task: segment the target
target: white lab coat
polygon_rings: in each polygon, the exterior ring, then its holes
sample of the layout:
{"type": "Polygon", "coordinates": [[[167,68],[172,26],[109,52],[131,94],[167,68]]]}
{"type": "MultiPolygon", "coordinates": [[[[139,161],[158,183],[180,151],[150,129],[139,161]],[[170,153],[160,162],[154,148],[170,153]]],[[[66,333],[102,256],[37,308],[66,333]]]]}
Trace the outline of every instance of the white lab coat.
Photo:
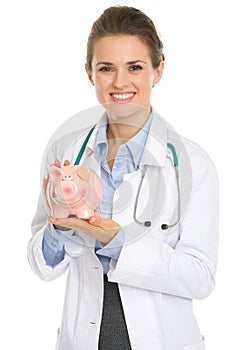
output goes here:
{"type": "MultiPolygon", "coordinates": [[[[202,299],[208,296],[214,288],[217,257],[218,235],[218,181],[213,163],[200,147],[187,139],[179,138],[163,119],[155,113],[150,132],[140,166],[140,170],[126,175],[116,194],[119,199],[114,200],[113,219],[123,227],[126,240],[118,260],[111,260],[108,276],[109,281],[118,283],[131,345],[133,350],[205,350],[204,340],[194,316],[192,308],[192,299],[202,299]],[[165,231],[161,229],[162,222],[169,224],[176,221],[178,194],[171,154],[166,145],[168,141],[176,146],[179,162],[181,200],[182,204],[180,224],[165,231]],[[142,221],[152,220],[151,227],[147,228],[134,222],[133,215],[136,193],[143,168],[147,172],[141,188],[137,209],[137,218],[142,221]],[[125,203],[121,207],[121,197],[125,203]]],[[[103,279],[102,266],[94,252],[95,240],[80,232],[80,236],[85,242],[84,246],[80,245],[79,256],[73,257],[68,254],[73,243],[67,246],[64,260],[53,268],[45,264],[41,247],[47,214],[41,197],[32,226],[33,236],[29,243],[28,250],[29,261],[35,273],[45,280],[53,280],[68,270],[67,286],[62,321],[58,336],[56,350],[98,350],[98,341],[102,310],[103,290],[103,279]]],[[[57,158],[63,161],[69,158],[73,163],[86,135],[75,133],[54,144],[48,152],[48,165],[57,158]]],[[[97,125],[88,143],[82,161],[100,173],[100,169],[94,158],[93,149],[98,128],[97,125]]]]}

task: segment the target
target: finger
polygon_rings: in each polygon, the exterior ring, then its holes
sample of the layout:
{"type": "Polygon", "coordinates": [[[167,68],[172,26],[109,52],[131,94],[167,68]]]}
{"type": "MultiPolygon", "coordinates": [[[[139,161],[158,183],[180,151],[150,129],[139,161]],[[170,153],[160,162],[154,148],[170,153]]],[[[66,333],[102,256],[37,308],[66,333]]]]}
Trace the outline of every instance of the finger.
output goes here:
{"type": "Polygon", "coordinates": [[[94,214],[95,215],[93,215],[88,218],[88,222],[93,225],[97,226],[101,224],[102,219],[96,211],[94,214]]]}
{"type": "Polygon", "coordinates": [[[61,226],[73,229],[79,229],[91,227],[87,221],[85,220],[79,219],[75,217],[70,217],[72,218],[57,218],[59,219],[52,218],[54,226],[55,225],[61,226]]]}
{"type": "Polygon", "coordinates": [[[60,161],[57,159],[56,159],[53,165],[57,167],[60,167],[60,161]]]}
{"type": "Polygon", "coordinates": [[[43,181],[43,188],[44,194],[46,198],[47,205],[49,206],[46,195],[48,182],[50,180],[48,178],[44,178],[43,181]]]}
{"type": "Polygon", "coordinates": [[[110,229],[114,228],[113,229],[120,227],[119,224],[114,221],[110,219],[107,219],[103,218],[96,213],[88,219],[88,222],[93,226],[107,229],[111,228],[110,229]]]}
{"type": "Polygon", "coordinates": [[[44,189],[45,189],[48,183],[49,179],[48,178],[44,178],[43,181],[43,185],[44,189]]]}
{"type": "Polygon", "coordinates": [[[47,187],[49,180],[48,176],[47,178],[43,179],[43,188],[44,194],[46,201],[47,206],[50,208],[50,207],[47,197],[47,187]]]}
{"type": "Polygon", "coordinates": [[[69,160],[65,160],[64,162],[64,166],[66,166],[70,165],[70,161],[69,160]]]}
{"type": "Polygon", "coordinates": [[[54,224],[55,220],[53,217],[49,216],[47,219],[48,222],[54,224]]]}

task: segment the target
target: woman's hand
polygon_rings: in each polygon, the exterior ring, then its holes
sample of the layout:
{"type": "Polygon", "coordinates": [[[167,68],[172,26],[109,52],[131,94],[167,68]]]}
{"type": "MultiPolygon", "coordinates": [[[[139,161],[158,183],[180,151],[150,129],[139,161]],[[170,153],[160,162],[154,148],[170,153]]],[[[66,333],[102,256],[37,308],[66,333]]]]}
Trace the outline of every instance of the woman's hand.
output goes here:
{"type": "MultiPolygon", "coordinates": [[[[46,189],[49,179],[48,175],[46,179],[45,177],[43,180],[43,183],[44,193],[46,193],[46,189]]],[[[59,160],[57,158],[52,165],[51,163],[51,167],[53,165],[60,168],[61,165],[59,160]]],[[[67,160],[64,161],[64,166],[66,166],[70,165],[70,162],[67,160]]]]}
{"type": "Polygon", "coordinates": [[[57,219],[50,217],[48,219],[49,222],[53,224],[57,227],[61,227],[80,231],[104,243],[107,243],[113,239],[120,229],[120,225],[114,221],[110,219],[105,219],[101,217],[96,213],[87,220],[79,219],[75,217],[67,218],[61,218],[57,219]]]}
{"type": "MultiPolygon", "coordinates": [[[[49,178],[49,176],[46,177],[48,178],[44,178],[43,181],[43,189],[46,200],[46,202],[49,208],[50,208],[49,204],[46,197],[46,189],[48,184],[49,178]]],[[[53,165],[60,168],[61,165],[59,160],[57,158],[52,165],[51,163],[51,167],[53,165]]],[[[64,162],[64,166],[66,166],[70,165],[70,161],[69,160],[65,160],[64,162]]]]}

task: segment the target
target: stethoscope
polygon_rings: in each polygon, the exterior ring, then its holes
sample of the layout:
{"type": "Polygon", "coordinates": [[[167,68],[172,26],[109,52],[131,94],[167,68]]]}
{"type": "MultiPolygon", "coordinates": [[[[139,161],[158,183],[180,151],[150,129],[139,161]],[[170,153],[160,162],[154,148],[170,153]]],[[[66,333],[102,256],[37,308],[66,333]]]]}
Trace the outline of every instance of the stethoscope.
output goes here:
{"type": "MultiPolygon", "coordinates": [[[[174,227],[180,223],[181,215],[181,197],[180,192],[179,175],[178,166],[179,166],[177,154],[175,147],[175,146],[170,143],[167,143],[167,146],[170,151],[172,155],[173,160],[172,164],[175,171],[176,180],[178,197],[178,204],[177,217],[176,221],[172,224],[162,224],[161,227],[162,230],[166,230],[174,227]]],[[[142,222],[137,219],[136,216],[138,201],[142,185],[143,182],[145,177],[146,171],[143,171],[141,176],[141,180],[139,185],[138,188],[134,206],[133,217],[135,222],[146,227],[150,227],[151,225],[151,221],[146,221],[142,222]]],[[[84,152],[89,139],[96,125],[94,125],[90,130],[87,135],[81,147],[77,157],[74,163],[74,165],[79,165],[79,164],[84,152]]]]}
{"type": "MultiPolygon", "coordinates": [[[[167,146],[170,150],[172,154],[173,160],[173,166],[175,171],[177,188],[178,197],[178,201],[177,220],[172,224],[162,224],[161,227],[162,230],[166,230],[175,226],[179,224],[181,216],[181,201],[179,179],[178,163],[178,159],[175,147],[171,143],[167,143],[167,146]]],[[[141,190],[142,184],[145,177],[146,171],[143,171],[141,176],[141,180],[138,189],[135,202],[133,216],[135,222],[144,226],[149,227],[151,226],[151,221],[147,221],[141,222],[136,218],[137,207],[139,195],[141,190]]]]}

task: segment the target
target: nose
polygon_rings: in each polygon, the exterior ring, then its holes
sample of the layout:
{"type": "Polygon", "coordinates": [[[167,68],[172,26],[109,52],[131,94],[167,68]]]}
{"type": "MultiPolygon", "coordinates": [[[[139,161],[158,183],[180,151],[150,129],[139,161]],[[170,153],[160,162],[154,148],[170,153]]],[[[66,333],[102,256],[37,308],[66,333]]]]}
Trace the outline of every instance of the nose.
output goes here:
{"type": "Polygon", "coordinates": [[[128,76],[127,72],[121,69],[117,70],[116,71],[114,77],[113,83],[113,87],[118,88],[116,89],[121,89],[126,88],[129,84],[128,76]]]}

